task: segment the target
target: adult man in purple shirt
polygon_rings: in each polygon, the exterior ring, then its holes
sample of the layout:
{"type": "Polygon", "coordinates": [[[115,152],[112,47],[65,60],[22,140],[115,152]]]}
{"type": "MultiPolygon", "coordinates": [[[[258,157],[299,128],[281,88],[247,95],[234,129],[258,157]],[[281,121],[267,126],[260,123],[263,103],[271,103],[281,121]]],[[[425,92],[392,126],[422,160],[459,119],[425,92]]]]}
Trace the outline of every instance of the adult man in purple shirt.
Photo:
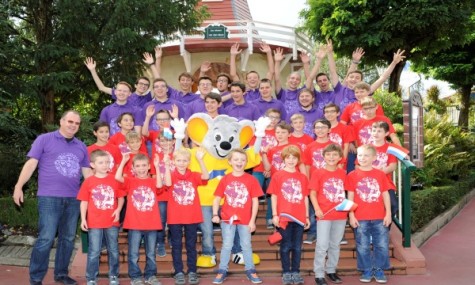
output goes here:
{"type": "Polygon", "coordinates": [[[248,119],[249,120],[256,120],[260,117],[260,113],[258,108],[253,104],[248,102],[244,99],[245,85],[239,82],[232,82],[231,85],[231,94],[233,102],[232,104],[225,108],[224,113],[225,114],[240,120],[248,119]]]}
{"type": "MultiPolygon", "coordinates": [[[[149,89],[150,85],[150,80],[146,77],[139,77],[135,83],[135,92],[129,95],[128,102],[132,105],[141,108],[148,102],[152,100],[152,94],[149,89]]],[[[96,63],[92,57],[87,57],[84,63],[89,70],[91,74],[96,85],[100,91],[105,93],[111,95],[114,100],[118,99],[117,98],[116,89],[105,86],[102,81],[99,77],[96,70],[96,63]]],[[[148,58],[144,55],[144,62],[148,63],[147,62],[148,58]]]]}
{"type": "MultiPolygon", "coordinates": [[[[310,89],[302,89],[300,93],[298,98],[299,102],[299,106],[297,110],[294,114],[299,113],[305,117],[305,125],[303,131],[304,133],[314,137],[314,133],[313,124],[317,119],[323,118],[323,110],[318,110],[314,103],[315,99],[314,94],[310,89]]],[[[290,118],[293,114],[287,114],[286,122],[290,122],[290,118]]]]}
{"type": "MultiPolygon", "coordinates": [[[[199,78],[198,83],[198,87],[199,95],[196,96],[199,98],[187,106],[185,117],[185,121],[186,120],[191,116],[196,113],[206,113],[207,111],[205,105],[205,100],[206,96],[212,93],[213,86],[212,85],[212,79],[206,76],[204,76],[199,78]]],[[[220,114],[224,112],[224,107],[223,109],[221,105],[218,110],[220,114]]]]}
{"type": "Polygon", "coordinates": [[[87,148],[81,141],[74,137],[79,129],[80,121],[80,115],[75,111],[66,111],[61,118],[59,130],[38,136],[33,143],[28,155],[29,159],[24,165],[14,189],[13,198],[15,203],[20,207],[24,200],[23,189],[24,184],[30,179],[36,168],[38,168],[38,190],[37,195],[38,203],[39,235],[32,251],[29,270],[30,276],[30,284],[35,285],[41,284],[47,272],[48,268],[50,251],[57,233],[58,235],[57,249],[55,258],[54,281],[64,284],[77,284],[77,282],[68,276],[68,268],[73,249],[78,220],[80,211],[79,207],[80,203],[76,198],[80,185],[81,174],[86,178],[92,174],[89,163],[87,148]]]}
{"type": "Polygon", "coordinates": [[[265,78],[260,81],[259,88],[261,95],[259,99],[252,102],[259,110],[260,116],[264,116],[268,109],[275,109],[279,110],[281,114],[281,118],[286,118],[287,114],[284,106],[282,102],[272,97],[272,90],[271,81],[265,78]]]}

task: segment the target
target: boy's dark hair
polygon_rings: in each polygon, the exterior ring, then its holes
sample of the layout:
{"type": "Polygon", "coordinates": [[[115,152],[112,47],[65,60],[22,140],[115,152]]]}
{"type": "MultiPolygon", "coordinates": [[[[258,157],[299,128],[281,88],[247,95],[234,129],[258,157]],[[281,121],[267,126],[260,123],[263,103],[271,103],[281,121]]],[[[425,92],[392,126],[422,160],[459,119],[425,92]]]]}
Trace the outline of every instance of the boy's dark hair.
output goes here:
{"type": "Polygon", "coordinates": [[[383,129],[386,133],[389,132],[390,128],[388,123],[383,121],[377,121],[372,124],[372,128],[379,128],[383,129]]]}
{"type": "Polygon", "coordinates": [[[333,103],[328,103],[328,104],[324,106],[323,111],[326,112],[324,111],[328,108],[333,108],[331,107],[336,108],[334,109],[338,112],[336,113],[340,112],[340,107],[337,105],[333,103]]]}
{"type": "Polygon", "coordinates": [[[219,103],[223,102],[222,101],[222,97],[220,96],[222,95],[212,92],[208,94],[204,98],[206,102],[207,97],[208,98],[215,100],[219,103]]]}
{"type": "Polygon", "coordinates": [[[342,157],[343,157],[343,151],[340,145],[332,143],[332,144],[327,145],[324,149],[322,153],[323,157],[326,153],[331,152],[338,152],[339,156],[342,157]]]}
{"type": "Polygon", "coordinates": [[[288,131],[289,133],[289,135],[292,131],[292,127],[284,121],[285,122],[281,122],[276,125],[276,129],[277,127],[288,131]]]}
{"type": "Polygon", "coordinates": [[[107,127],[110,131],[110,127],[108,123],[103,121],[96,121],[98,122],[94,123],[93,127],[93,131],[96,132],[102,127],[107,127]]]}
{"type": "Polygon", "coordinates": [[[98,157],[109,157],[109,154],[105,151],[98,149],[93,151],[92,151],[90,155],[90,160],[91,162],[95,162],[98,157]]]}
{"type": "Polygon", "coordinates": [[[354,70],[356,71],[353,71],[349,73],[348,72],[348,76],[351,74],[356,73],[360,75],[362,81],[364,77],[364,76],[362,72],[358,70],[354,70]]]}
{"type": "Polygon", "coordinates": [[[327,77],[328,80],[329,78],[328,74],[321,72],[316,75],[316,79],[317,81],[320,76],[324,76],[327,77]]]}
{"type": "Polygon", "coordinates": [[[281,117],[281,111],[277,109],[273,108],[270,108],[266,110],[265,114],[266,116],[270,114],[271,113],[278,113],[281,117]]]}
{"type": "Polygon", "coordinates": [[[178,79],[178,81],[180,81],[182,77],[188,78],[192,80],[193,82],[193,77],[190,73],[186,72],[181,72],[183,73],[179,74],[178,79]]]}
{"type": "Polygon", "coordinates": [[[368,83],[364,82],[361,82],[357,83],[354,87],[355,91],[357,89],[362,89],[367,91],[370,92],[371,88],[371,87],[368,83]]]}
{"type": "Polygon", "coordinates": [[[302,88],[299,92],[299,97],[302,93],[306,92],[309,93],[314,97],[315,97],[315,93],[311,90],[308,88],[302,88]]]}
{"type": "Polygon", "coordinates": [[[131,116],[135,124],[135,119],[133,114],[129,112],[125,112],[121,114],[120,114],[116,121],[117,124],[119,124],[123,118],[124,116],[129,115],[131,116]]]}
{"type": "Polygon", "coordinates": [[[138,153],[134,155],[132,162],[134,164],[138,161],[148,161],[146,162],[150,163],[149,158],[147,155],[140,153],[138,153]]]}
{"type": "Polygon", "coordinates": [[[248,75],[253,73],[257,75],[258,77],[259,78],[260,78],[259,73],[257,71],[251,70],[252,71],[248,71],[246,74],[246,80],[248,76],[248,75]]]}
{"type": "Polygon", "coordinates": [[[140,77],[138,77],[135,82],[135,84],[138,84],[140,79],[145,80],[150,84],[150,81],[148,77],[142,76],[140,77]]]}
{"type": "Polygon", "coordinates": [[[239,87],[244,93],[246,90],[246,88],[244,84],[240,82],[236,81],[234,83],[233,81],[230,85],[230,89],[232,87],[239,87]]]}
{"type": "Polygon", "coordinates": [[[269,83],[272,87],[272,81],[271,80],[267,78],[264,78],[260,80],[259,86],[260,88],[260,84],[263,83],[269,83]]]}
{"type": "Polygon", "coordinates": [[[117,86],[120,84],[125,86],[130,90],[128,91],[132,92],[132,86],[127,82],[123,81],[119,81],[116,85],[117,86]]]}
{"type": "Polygon", "coordinates": [[[225,77],[227,79],[228,83],[228,84],[232,81],[230,75],[226,73],[219,73],[216,78],[217,80],[221,77],[225,77]]]}
{"type": "Polygon", "coordinates": [[[320,119],[316,120],[313,124],[313,128],[315,128],[316,124],[319,123],[326,125],[330,130],[331,128],[331,123],[326,119],[320,119]]]}
{"type": "Polygon", "coordinates": [[[211,78],[207,76],[203,76],[199,78],[198,81],[198,86],[202,80],[208,80],[212,83],[213,82],[211,78]]]}
{"type": "Polygon", "coordinates": [[[172,117],[169,111],[165,109],[161,109],[155,113],[156,118],[158,116],[156,115],[163,113],[167,114],[170,119],[172,119],[172,117]]]}
{"type": "Polygon", "coordinates": [[[168,88],[168,85],[165,79],[161,78],[157,78],[153,80],[153,84],[155,84],[157,82],[164,82],[167,88],[168,88]]]}

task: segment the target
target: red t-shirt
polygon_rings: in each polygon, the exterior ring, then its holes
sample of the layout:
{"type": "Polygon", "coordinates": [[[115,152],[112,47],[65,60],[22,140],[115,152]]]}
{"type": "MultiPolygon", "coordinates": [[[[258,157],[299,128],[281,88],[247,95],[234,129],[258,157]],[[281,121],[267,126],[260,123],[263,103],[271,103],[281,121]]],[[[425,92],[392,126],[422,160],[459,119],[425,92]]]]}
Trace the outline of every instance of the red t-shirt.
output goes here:
{"type": "MultiPolygon", "coordinates": [[[[284,161],[281,156],[282,150],[286,147],[292,144],[289,143],[288,144],[282,145],[278,145],[270,149],[267,154],[268,161],[270,162],[271,166],[271,176],[277,172],[277,171],[282,170],[285,166],[284,161]]],[[[298,148],[298,145],[294,145],[297,146],[298,148]]]]}
{"type": "MultiPolygon", "coordinates": [[[[126,163],[124,167],[123,174],[124,178],[126,176],[131,177],[135,177],[135,173],[133,169],[133,159],[136,154],[130,153],[130,158],[126,163]]],[[[156,171],[152,161],[149,159],[150,168],[149,173],[152,175],[156,173],[156,171]]],[[[148,157],[147,153],[145,152],[140,151],[140,152],[148,157]]]]}
{"type": "Polygon", "coordinates": [[[221,210],[221,217],[224,222],[228,221],[235,215],[239,218],[232,223],[235,224],[248,225],[250,221],[252,212],[252,198],[262,196],[264,194],[256,178],[246,172],[241,176],[235,176],[231,173],[224,176],[220,181],[214,193],[214,196],[224,197],[224,203],[221,210]]]}
{"type": "MultiPolygon", "coordinates": [[[[358,102],[354,102],[346,106],[340,118],[340,121],[346,122],[348,125],[353,124],[357,121],[363,118],[364,114],[363,115],[363,110],[361,104],[358,102]]],[[[378,104],[377,103],[376,114],[378,116],[384,116],[384,112],[382,107],[378,104]]]]}
{"type": "Polygon", "coordinates": [[[333,210],[339,203],[345,199],[345,187],[344,185],[346,177],[346,171],[342,169],[338,168],[334,171],[330,171],[326,169],[318,169],[312,172],[309,184],[310,192],[315,190],[318,204],[325,216],[320,220],[347,220],[347,212],[344,212],[333,210]]]}
{"type": "MultiPolygon", "coordinates": [[[[298,171],[294,172],[288,172],[284,170],[280,170],[273,175],[267,190],[267,194],[272,194],[277,196],[277,215],[284,213],[290,214],[302,222],[305,223],[308,213],[305,204],[305,198],[309,195],[308,184],[308,180],[306,176],[298,171]]],[[[284,217],[280,217],[280,221],[291,221],[291,219],[284,217]]]]}
{"type": "Polygon", "coordinates": [[[163,189],[156,189],[156,179],[150,178],[143,179],[132,177],[124,177],[124,189],[127,193],[127,208],[123,227],[127,229],[138,230],[161,230],[162,228],[160,215],[158,207],[157,197],[157,193],[163,189]]]}
{"type": "MultiPolygon", "coordinates": [[[[269,149],[273,147],[278,145],[277,139],[275,137],[275,129],[269,129],[271,130],[266,129],[265,131],[265,135],[262,139],[261,145],[261,149],[268,146],[270,148],[269,149]]],[[[254,173],[255,172],[264,172],[264,167],[262,161],[260,164],[253,168],[254,173]]],[[[249,145],[253,146],[255,143],[256,137],[254,136],[251,140],[249,144],[249,145]]]]}
{"type": "Polygon", "coordinates": [[[117,198],[125,196],[125,194],[120,189],[119,183],[115,180],[114,175],[110,174],[103,178],[99,178],[94,175],[84,180],[78,193],[77,198],[79,201],[88,201],[87,213],[86,220],[89,228],[109,228],[113,226],[119,226],[119,222],[113,222],[114,218],[112,214],[117,208],[117,198]]]}
{"type": "MultiPolygon", "coordinates": [[[[115,134],[109,139],[109,143],[117,146],[122,154],[124,153],[128,153],[131,151],[130,150],[126,142],[125,137],[121,132],[119,132],[115,134]]],[[[142,143],[140,148],[139,151],[148,155],[147,152],[146,146],[146,142],[144,137],[141,137],[142,143]]]]}
{"type": "MultiPolygon", "coordinates": [[[[155,168],[155,171],[161,175],[162,182],[163,181],[165,181],[165,167],[164,158],[165,154],[162,152],[158,154],[160,160],[159,163],[159,168],[158,172],[155,168]]],[[[169,194],[168,193],[169,187],[164,187],[165,189],[159,193],[157,199],[159,202],[162,201],[168,201],[169,194]]],[[[172,158],[173,154],[168,154],[170,161],[170,170],[172,173],[175,169],[175,167],[174,162],[172,158]]]]}
{"type": "Polygon", "coordinates": [[[96,150],[102,150],[108,153],[110,161],[110,167],[111,173],[115,173],[122,159],[122,155],[120,151],[117,146],[110,143],[105,144],[107,145],[102,146],[96,145],[98,144],[93,144],[87,147],[88,153],[90,158],[91,153],[96,150]]]}
{"type": "Polygon", "coordinates": [[[383,116],[376,116],[372,119],[368,119],[370,120],[364,119],[364,118],[354,123],[354,133],[356,136],[358,146],[364,145],[367,144],[373,144],[373,139],[371,135],[372,125],[374,122],[383,121],[389,124],[389,133],[391,134],[395,133],[395,130],[391,122],[387,117],[383,116]]]}
{"type": "Polygon", "coordinates": [[[327,142],[323,143],[322,143],[315,141],[308,145],[305,151],[302,158],[302,162],[306,165],[311,167],[309,173],[311,173],[316,169],[324,168],[326,164],[325,163],[323,155],[323,149],[328,145],[333,143],[332,141],[328,140],[327,142]]]}
{"type": "MultiPolygon", "coordinates": [[[[375,146],[377,153],[377,159],[373,162],[373,166],[378,169],[380,169],[384,167],[386,167],[393,163],[397,163],[397,159],[394,155],[386,153],[389,146],[389,143],[386,142],[384,145],[380,146],[375,146]]],[[[390,184],[390,189],[395,190],[396,188],[395,184],[393,183],[392,176],[393,178],[392,171],[391,173],[387,173],[386,175],[390,184]]]]}
{"type": "Polygon", "coordinates": [[[352,142],[356,139],[355,138],[352,128],[345,125],[341,123],[339,123],[334,127],[330,129],[329,138],[333,143],[337,144],[343,148],[344,144],[352,142]]]}
{"type": "Polygon", "coordinates": [[[357,169],[349,173],[345,182],[345,189],[351,192],[355,192],[354,197],[354,202],[358,204],[358,206],[355,211],[355,217],[359,220],[380,220],[384,218],[386,212],[383,201],[382,192],[388,191],[391,188],[389,184],[386,176],[383,171],[373,168],[372,170],[368,171],[357,169]]]}
{"type": "Polygon", "coordinates": [[[289,142],[289,144],[293,144],[299,146],[299,147],[302,151],[306,151],[305,150],[309,144],[313,142],[314,140],[312,137],[307,134],[304,134],[304,135],[300,137],[296,137],[292,134],[291,134],[288,140],[289,142]]]}
{"type": "Polygon", "coordinates": [[[201,173],[188,170],[182,175],[176,170],[171,173],[172,185],[168,190],[167,219],[167,224],[188,224],[201,223],[203,220],[202,212],[197,187],[203,185],[207,185],[208,180],[201,180],[201,173]]]}

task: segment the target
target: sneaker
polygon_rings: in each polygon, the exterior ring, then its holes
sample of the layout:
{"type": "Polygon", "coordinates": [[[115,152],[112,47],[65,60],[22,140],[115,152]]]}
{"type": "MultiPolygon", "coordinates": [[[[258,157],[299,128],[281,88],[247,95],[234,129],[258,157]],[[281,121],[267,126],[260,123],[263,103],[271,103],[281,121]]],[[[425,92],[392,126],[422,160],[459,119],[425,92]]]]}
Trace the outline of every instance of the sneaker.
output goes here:
{"type": "Polygon", "coordinates": [[[231,258],[233,263],[241,265],[244,265],[243,253],[242,252],[238,252],[240,253],[232,254],[231,258]]]}
{"type": "Polygon", "coordinates": [[[316,235],[311,234],[307,234],[307,238],[302,242],[305,244],[314,244],[312,243],[316,242],[316,235]]]}
{"type": "Polygon", "coordinates": [[[343,236],[342,240],[340,241],[340,245],[347,245],[348,244],[348,240],[343,236]]]}
{"type": "Polygon", "coordinates": [[[290,273],[284,273],[282,277],[282,281],[283,285],[288,285],[293,284],[292,278],[292,274],[290,273]]]}
{"type": "Polygon", "coordinates": [[[329,273],[328,272],[327,277],[332,283],[338,284],[343,282],[342,281],[340,277],[335,273],[329,273]]]}
{"type": "Polygon", "coordinates": [[[158,257],[165,257],[167,254],[165,248],[165,244],[162,243],[157,245],[157,253],[158,257]]]}
{"type": "Polygon", "coordinates": [[[328,285],[325,279],[326,278],[319,277],[321,278],[315,278],[316,285],[328,285]]]}
{"type": "Polygon", "coordinates": [[[222,284],[226,278],[227,272],[223,270],[218,270],[216,277],[214,278],[212,283],[215,284],[222,284]]]}
{"type": "Polygon", "coordinates": [[[87,281],[86,285],[97,285],[97,282],[94,280],[89,280],[91,281],[87,281]]]}
{"type": "Polygon", "coordinates": [[[131,280],[131,283],[129,284],[134,285],[145,285],[145,284],[141,278],[139,278],[131,280]]]}
{"type": "Polygon", "coordinates": [[[304,284],[304,280],[299,273],[300,272],[296,272],[292,273],[292,276],[293,284],[304,284]]]}
{"type": "Polygon", "coordinates": [[[385,275],[383,270],[379,269],[377,269],[374,273],[374,275],[373,275],[377,283],[381,283],[382,284],[387,283],[387,277],[385,275]]]}
{"type": "Polygon", "coordinates": [[[372,281],[373,275],[371,271],[363,271],[363,272],[360,277],[360,279],[359,277],[360,282],[364,283],[368,283],[372,281]]]}
{"type": "Polygon", "coordinates": [[[78,284],[76,280],[73,279],[66,275],[62,276],[58,276],[54,277],[54,281],[57,283],[61,283],[65,285],[76,285],[78,284]]]}
{"type": "Polygon", "coordinates": [[[183,272],[180,272],[174,275],[175,284],[178,285],[182,285],[186,284],[185,276],[183,272]]]}
{"type": "Polygon", "coordinates": [[[267,222],[267,227],[266,225],[267,229],[274,229],[274,227],[272,219],[268,219],[267,222]]]}
{"type": "Polygon", "coordinates": [[[188,283],[191,284],[198,284],[199,282],[200,281],[196,272],[189,272],[188,275],[188,283]]]}
{"type": "Polygon", "coordinates": [[[161,282],[158,280],[156,276],[150,276],[145,282],[145,284],[154,285],[161,285],[161,282]]]}
{"type": "Polygon", "coordinates": [[[119,281],[117,276],[110,276],[109,279],[109,285],[119,285],[119,281]]]}
{"type": "Polygon", "coordinates": [[[246,275],[248,279],[249,280],[254,284],[258,284],[262,283],[262,279],[258,277],[257,273],[256,273],[255,269],[251,269],[246,271],[246,275]]]}
{"type": "Polygon", "coordinates": [[[213,232],[221,232],[221,227],[218,225],[213,225],[213,232]]]}

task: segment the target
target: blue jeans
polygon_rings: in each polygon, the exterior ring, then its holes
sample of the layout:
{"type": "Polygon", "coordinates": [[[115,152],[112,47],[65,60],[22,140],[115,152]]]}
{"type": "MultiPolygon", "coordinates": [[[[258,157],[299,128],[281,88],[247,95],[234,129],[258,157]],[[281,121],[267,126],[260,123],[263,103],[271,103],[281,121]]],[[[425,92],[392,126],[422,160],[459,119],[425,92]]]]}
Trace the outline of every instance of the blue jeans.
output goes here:
{"type": "Polygon", "coordinates": [[[73,197],[52,197],[38,196],[38,224],[39,234],[34,246],[31,256],[29,270],[31,282],[35,282],[42,281],[47,272],[48,268],[50,251],[52,247],[56,234],[58,234],[57,251],[56,249],[54,277],[67,276],[69,264],[74,247],[74,243],[79,215],[79,207],[80,201],[73,197]]]}
{"type": "Polygon", "coordinates": [[[184,273],[183,267],[182,252],[182,242],[183,230],[185,235],[185,245],[187,256],[187,261],[188,273],[193,272],[197,273],[197,268],[196,264],[197,260],[197,252],[196,248],[197,238],[197,233],[198,223],[194,224],[170,224],[169,226],[171,237],[172,250],[173,266],[176,274],[182,272],[184,273]]]}
{"type": "Polygon", "coordinates": [[[369,271],[381,269],[386,270],[390,268],[389,259],[389,229],[383,225],[383,220],[360,220],[359,225],[355,230],[355,234],[357,257],[357,269],[361,271],[369,271]],[[370,236],[372,237],[373,251],[371,251],[370,236]]]}
{"type": "Polygon", "coordinates": [[[317,221],[315,215],[315,210],[310,200],[309,202],[309,214],[310,228],[308,229],[307,236],[309,235],[313,235],[315,238],[317,234],[317,221]]]}
{"type": "Polygon", "coordinates": [[[251,234],[249,231],[249,225],[231,225],[225,222],[221,222],[222,240],[223,240],[222,245],[220,257],[219,270],[228,271],[228,267],[230,259],[231,250],[233,245],[234,238],[236,231],[239,233],[240,239],[240,244],[242,249],[244,262],[245,266],[245,271],[250,270],[255,268],[253,261],[252,254],[251,234]]]}
{"type": "Polygon", "coordinates": [[[159,201],[158,204],[159,209],[160,213],[161,220],[162,226],[162,230],[159,230],[157,234],[157,244],[164,244],[165,242],[166,231],[167,211],[167,202],[165,201],[159,201]]]}
{"type": "Polygon", "coordinates": [[[398,215],[399,207],[399,202],[397,197],[396,194],[395,190],[389,190],[388,192],[390,197],[391,209],[391,216],[393,217],[398,215]]]}
{"type": "Polygon", "coordinates": [[[119,266],[118,234],[118,227],[112,227],[108,228],[88,229],[88,253],[87,258],[86,277],[87,281],[96,280],[99,270],[99,262],[102,245],[103,238],[105,238],[106,242],[108,256],[109,272],[109,276],[118,276],[119,266]]]}
{"type": "Polygon", "coordinates": [[[347,173],[349,173],[355,169],[356,155],[356,153],[349,152],[347,158],[347,173]]]}
{"type": "Polygon", "coordinates": [[[156,257],[156,246],[157,230],[128,230],[128,272],[129,278],[133,280],[141,278],[142,274],[141,270],[138,265],[139,255],[139,249],[142,237],[144,237],[145,250],[146,258],[146,263],[144,273],[144,278],[146,279],[157,274],[156,257]]]}
{"type": "Polygon", "coordinates": [[[202,254],[210,256],[215,255],[216,251],[214,244],[214,238],[212,218],[212,206],[201,206],[203,218],[203,222],[200,225],[200,226],[202,233],[202,254]]]}
{"type": "MultiPolygon", "coordinates": [[[[260,185],[266,196],[266,191],[268,187],[270,182],[270,178],[266,178],[263,173],[264,172],[253,172],[252,174],[258,181],[260,185]]],[[[266,221],[272,219],[272,211],[271,200],[269,196],[266,200],[267,204],[266,213],[266,221]]]]}
{"type": "Polygon", "coordinates": [[[283,273],[300,273],[301,249],[302,245],[303,233],[304,228],[298,224],[294,222],[288,222],[286,229],[277,228],[282,237],[280,245],[280,252],[282,268],[283,273]],[[292,257],[290,256],[292,251],[292,257]]]}

